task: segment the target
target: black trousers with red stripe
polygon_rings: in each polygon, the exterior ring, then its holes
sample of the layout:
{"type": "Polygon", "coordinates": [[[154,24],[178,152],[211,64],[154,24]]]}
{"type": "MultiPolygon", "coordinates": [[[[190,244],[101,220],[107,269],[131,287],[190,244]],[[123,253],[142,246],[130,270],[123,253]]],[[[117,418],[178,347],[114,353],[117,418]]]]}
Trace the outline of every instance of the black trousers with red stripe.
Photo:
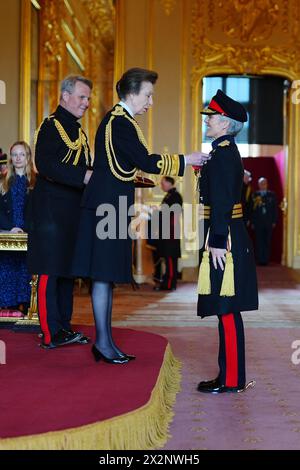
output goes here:
{"type": "Polygon", "coordinates": [[[64,278],[56,276],[40,275],[38,282],[38,309],[41,329],[44,335],[44,341],[47,345],[51,340],[51,339],[59,330],[64,329],[68,330],[72,328],[70,324],[73,308],[73,297],[74,279],[64,278]]]}
{"type": "Polygon", "coordinates": [[[164,257],[166,270],[162,280],[162,287],[165,289],[176,289],[177,283],[178,258],[169,257],[164,257]]]}
{"type": "Polygon", "coordinates": [[[219,375],[221,384],[230,387],[244,388],[246,379],[245,368],[245,342],[243,321],[240,312],[236,312],[218,316],[219,320],[219,355],[218,359],[220,371],[220,375],[219,375]]]}

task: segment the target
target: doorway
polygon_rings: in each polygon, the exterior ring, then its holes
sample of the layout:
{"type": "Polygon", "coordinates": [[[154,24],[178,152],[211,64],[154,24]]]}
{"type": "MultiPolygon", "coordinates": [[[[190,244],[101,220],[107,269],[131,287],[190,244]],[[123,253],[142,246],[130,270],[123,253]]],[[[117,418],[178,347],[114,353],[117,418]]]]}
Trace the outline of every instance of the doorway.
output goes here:
{"type": "MultiPolygon", "coordinates": [[[[251,186],[253,191],[258,190],[257,183],[258,178],[264,176],[269,180],[269,189],[276,193],[278,208],[278,222],[274,230],[272,241],[271,257],[270,262],[281,263],[284,257],[283,243],[284,235],[284,215],[282,210],[285,192],[286,170],[286,114],[285,109],[287,92],[291,84],[286,78],[278,76],[212,75],[203,78],[202,89],[202,98],[203,106],[207,105],[214,94],[219,89],[241,103],[246,108],[249,118],[242,131],[236,139],[243,161],[244,168],[251,172],[252,176],[251,186]]],[[[203,126],[202,139],[204,151],[209,151],[211,143],[205,136],[205,126],[203,126]]],[[[250,236],[254,237],[250,229],[250,236]]]]}

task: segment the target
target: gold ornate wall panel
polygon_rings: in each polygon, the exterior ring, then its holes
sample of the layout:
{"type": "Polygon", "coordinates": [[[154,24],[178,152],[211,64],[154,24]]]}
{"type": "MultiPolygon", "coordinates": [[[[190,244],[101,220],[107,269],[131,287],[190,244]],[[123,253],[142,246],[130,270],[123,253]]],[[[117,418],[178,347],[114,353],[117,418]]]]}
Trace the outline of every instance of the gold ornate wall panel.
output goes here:
{"type": "Polygon", "coordinates": [[[300,45],[299,27],[300,23],[300,3],[296,0],[238,0],[212,1],[208,2],[195,0],[193,4],[192,17],[192,52],[194,63],[193,74],[200,75],[212,73],[220,69],[242,74],[247,73],[255,74],[268,73],[274,73],[293,78],[300,75],[299,49],[300,45]]]}
{"type": "MultiPolygon", "coordinates": [[[[112,0],[34,0],[34,6],[39,8],[39,58],[37,110],[37,124],[57,107],[59,96],[59,84],[63,77],[70,73],[75,73],[83,75],[91,79],[94,84],[91,105],[83,120],[83,125],[89,135],[91,146],[98,125],[101,118],[112,103],[112,91],[114,48],[115,9],[112,0]]],[[[30,19],[28,15],[22,19],[25,28],[29,29],[30,19]]],[[[24,96],[24,103],[29,97],[24,96]]],[[[30,0],[24,0],[24,2],[30,3],[30,0]]]]}
{"type": "Polygon", "coordinates": [[[171,15],[174,9],[176,2],[176,0],[161,0],[161,3],[164,11],[167,16],[171,15]]]}

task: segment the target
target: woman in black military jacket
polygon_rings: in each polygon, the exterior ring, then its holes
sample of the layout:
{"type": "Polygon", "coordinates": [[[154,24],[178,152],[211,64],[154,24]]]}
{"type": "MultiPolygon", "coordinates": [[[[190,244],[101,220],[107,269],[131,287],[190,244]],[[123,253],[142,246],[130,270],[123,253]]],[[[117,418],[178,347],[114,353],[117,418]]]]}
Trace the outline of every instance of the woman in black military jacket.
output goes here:
{"type": "MultiPolygon", "coordinates": [[[[137,168],[149,173],[174,176],[183,175],[185,164],[201,164],[206,155],[196,153],[186,156],[180,155],[164,155],[150,154],[141,130],[133,116],[144,114],[152,105],[153,88],[158,76],[156,72],[136,68],[126,71],[116,86],[120,102],[104,117],[98,129],[95,142],[95,150],[94,173],[84,192],[74,265],[74,275],[89,277],[93,280],[92,297],[97,336],[93,352],[96,360],[102,358],[111,363],[125,363],[131,358],[116,347],[111,336],[112,289],[113,283],[130,283],[132,279],[132,241],[128,233],[129,219],[128,208],[134,204],[134,181],[137,168]],[[116,232],[107,236],[104,232],[106,213],[105,208],[116,223],[116,232]],[[120,215],[122,219],[119,224],[120,215]]],[[[115,230],[111,224],[112,232],[115,230]]]]}
{"type": "Polygon", "coordinates": [[[201,172],[200,185],[200,201],[204,206],[204,234],[205,244],[200,254],[198,313],[201,317],[217,315],[219,319],[219,334],[220,338],[219,357],[220,373],[216,379],[199,383],[198,391],[209,393],[238,392],[245,388],[245,352],[243,322],[240,311],[257,310],[258,304],[256,270],[252,246],[243,219],[241,196],[243,177],[243,167],[240,155],[233,137],[241,130],[248,117],[243,106],[218,90],[208,106],[202,113],[208,115],[205,121],[207,125],[206,136],[213,138],[211,158],[201,172]]]}

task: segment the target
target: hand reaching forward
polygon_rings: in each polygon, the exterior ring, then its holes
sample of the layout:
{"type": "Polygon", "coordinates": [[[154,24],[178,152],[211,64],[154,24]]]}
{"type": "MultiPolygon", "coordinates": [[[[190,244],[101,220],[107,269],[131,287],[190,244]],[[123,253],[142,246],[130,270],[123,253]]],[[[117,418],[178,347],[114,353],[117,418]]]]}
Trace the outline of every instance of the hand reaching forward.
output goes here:
{"type": "Polygon", "coordinates": [[[211,158],[211,155],[201,152],[193,152],[193,153],[186,155],[185,154],[185,158],[186,164],[196,166],[194,167],[201,166],[207,161],[211,158]]]}

